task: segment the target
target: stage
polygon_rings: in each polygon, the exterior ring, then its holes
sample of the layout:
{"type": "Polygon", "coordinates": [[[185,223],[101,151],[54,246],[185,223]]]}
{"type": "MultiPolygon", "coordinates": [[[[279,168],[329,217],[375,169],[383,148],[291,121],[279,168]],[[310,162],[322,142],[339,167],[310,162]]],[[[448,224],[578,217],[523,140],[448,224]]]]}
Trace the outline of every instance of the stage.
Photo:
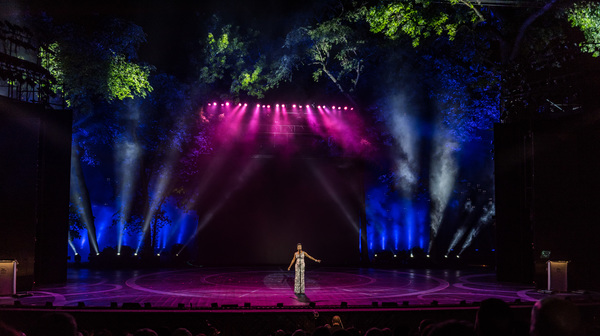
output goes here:
{"type": "Polygon", "coordinates": [[[103,270],[83,268],[69,268],[67,284],[52,286],[40,286],[29,292],[21,292],[15,297],[0,297],[0,318],[21,330],[30,331],[31,323],[50,311],[64,311],[74,315],[80,328],[87,331],[108,328],[116,335],[124,335],[145,327],[163,330],[185,327],[198,334],[208,321],[225,335],[270,335],[277,329],[292,331],[300,328],[309,331],[330,322],[333,315],[340,315],[347,326],[353,326],[364,332],[373,326],[408,329],[415,329],[423,318],[438,321],[450,319],[474,321],[479,303],[486,298],[499,298],[510,304],[521,327],[526,331],[533,302],[548,295],[566,296],[581,306],[586,321],[595,321],[600,314],[600,294],[591,292],[543,293],[530,286],[498,282],[493,271],[485,268],[455,269],[390,269],[325,267],[317,265],[306,269],[306,297],[296,297],[293,292],[293,272],[277,267],[204,267],[154,270],[103,270]]]}
{"type": "MultiPolygon", "coordinates": [[[[229,307],[249,305],[256,307],[274,307],[279,304],[288,307],[301,308],[313,302],[315,306],[338,306],[344,301],[349,306],[372,306],[374,302],[416,306],[426,306],[436,301],[438,305],[457,305],[472,304],[491,297],[498,298],[508,302],[533,302],[549,294],[540,293],[532,286],[498,282],[493,271],[484,268],[452,270],[430,269],[413,269],[337,268],[315,266],[306,270],[306,297],[296,297],[293,292],[294,272],[275,267],[203,267],[179,269],[149,270],[101,270],[82,268],[69,268],[67,284],[51,286],[40,286],[29,292],[22,292],[16,297],[0,297],[0,305],[13,305],[17,299],[24,306],[43,306],[50,302],[55,306],[76,306],[82,301],[86,307],[108,307],[116,302],[119,307],[126,303],[136,303],[157,308],[181,308],[181,303],[187,308],[214,308],[214,304],[229,307]]],[[[578,293],[560,294],[588,298],[595,295],[578,293]]]]}

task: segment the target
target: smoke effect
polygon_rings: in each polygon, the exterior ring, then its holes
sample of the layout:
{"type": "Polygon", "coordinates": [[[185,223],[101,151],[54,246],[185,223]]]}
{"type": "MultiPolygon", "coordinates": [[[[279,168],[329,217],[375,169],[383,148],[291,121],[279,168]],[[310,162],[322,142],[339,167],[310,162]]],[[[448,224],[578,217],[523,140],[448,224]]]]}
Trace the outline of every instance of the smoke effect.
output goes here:
{"type": "Polygon", "coordinates": [[[478,221],[477,225],[473,228],[465,240],[462,246],[461,250],[458,255],[462,254],[467,247],[470,246],[474,238],[479,234],[481,230],[487,226],[492,223],[493,216],[495,215],[495,204],[490,200],[487,206],[484,207],[484,212],[478,221]]]}
{"type": "Polygon", "coordinates": [[[449,133],[442,130],[440,130],[434,134],[433,145],[434,147],[431,158],[430,183],[430,195],[432,205],[430,215],[430,222],[431,238],[429,246],[430,253],[432,246],[441,224],[455,183],[458,172],[458,165],[454,156],[458,146],[456,142],[449,133]]]}
{"type": "Polygon", "coordinates": [[[244,186],[249,179],[259,167],[259,160],[253,159],[246,163],[244,168],[236,178],[232,180],[225,192],[223,197],[215,204],[217,205],[211,207],[211,210],[200,219],[195,231],[184,244],[178,253],[181,253],[185,247],[191,243],[195,238],[210,222],[214,216],[229,200],[234,193],[244,186]]]}
{"type": "Polygon", "coordinates": [[[349,221],[352,225],[354,229],[358,232],[360,231],[360,226],[353,217],[352,212],[346,204],[342,200],[339,194],[319,169],[313,164],[309,162],[308,164],[310,168],[313,173],[318,179],[326,190],[329,195],[335,202],[340,208],[349,221]]]}
{"type": "Polygon", "coordinates": [[[91,249],[93,249],[95,253],[99,252],[94,223],[94,217],[91,209],[86,204],[90,202],[83,177],[82,169],[77,152],[76,146],[73,146],[71,153],[71,172],[70,195],[71,201],[75,206],[75,208],[88,233],[91,249]]]}
{"type": "Polygon", "coordinates": [[[403,95],[396,95],[391,101],[389,130],[395,139],[396,151],[395,166],[396,182],[397,186],[401,189],[405,197],[410,197],[413,193],[417,185],[419,169],[419,158],[418,147],[419,143],[418,124],[417,119],[410,115],[406,99],[403,95]]]}
{"type": "Polygon", "coordinates": [[[452,240],[447,250],[446,255],[448,255],[458,244],[463,237],[467,230],[466,223],[469,222],[469,219],[472,214],[474,210],[471,199],[467,199],[466,203],[465,201],[464,209],[467,214],[466,218],[461,225],[461,226],[456,232],[454,235],[452,240]]]}
{"type": "Polygon", "coordinates": [[[120,211],[121,213],[118,223],[118,237],[117,252],[120,253],[123,242],[125,223],[131,211],[131,206],[135,192],[135,187],[138,175],[137,172],[139,168],[139,160],[141,152],[141,148],[138,144],[131,141],[124,141],[117,144],[115,154],[116,168],[119,175],[119,181],[120,181],[118,194],[119,194],[120,211]]]}

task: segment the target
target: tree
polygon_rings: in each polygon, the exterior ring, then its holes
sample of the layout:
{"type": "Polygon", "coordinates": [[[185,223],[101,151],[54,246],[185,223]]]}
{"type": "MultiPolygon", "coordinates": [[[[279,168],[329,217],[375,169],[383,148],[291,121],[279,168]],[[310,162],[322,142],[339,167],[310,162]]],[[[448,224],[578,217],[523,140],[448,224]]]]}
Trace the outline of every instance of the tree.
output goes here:
{"type": "Polygon", "coordinates": [[[257,40],[259,32],[251,30],[242,33],[240,27],[229,24],[221,25],[219,17],[213,16],[211,26],[203,43],[203,49],[196,61],[199,68],[198,83],[204,87],[204,97],[210,91],[213,96],[221,96],[223,100],[236,98],[243,94],[258,98],[263,98],[265,92],[275,87],[279,83],[273,77],[273,70],[269,67],[268,53],[269,45],[264,43],[259,45],[257,40]]]}
{"type": "Polygon", "coordinates": [[[407,1],[386,1],[362,10],[374,33],[382,33],[390,39],[408,38],[417,47],[445,38],[453,42],[453,48],[469,53],[474,49],[476,53],[471,61],[485,67],[495,75],[486,77],[489,85],[499,85],[501,97],[502,120],[508,120],[530,116],[535,113],[559,109],[577,109],[576,90],[564,90],[578,80],[572,79],[570,85],[555,79],[570,76],[577,71],[572,61],[580,57],[578,45],[584,51],[594,53],[597,36],[598,4],[587,1],[575,3],[569,1],[547,0],[522,2],[513,6],[490,6],[465,0],[453,0],[446,2],[437,2],[425,0],[407,1]],[[580,28],[585,35],[583,40],[573,40],[569,20],[572,26],[580,28]]]}
{"type": "Polygon", "coordinates": [[[189,100],[189,88],[173,77],[165,74],[158,74],[150,78],[151,85],[156,89],[144,99],[139,98],[129,101],[116,111],[119,118],[118,123],[123,129],[122,134],[114,141],[117,151],[131,147],[135,148],[131,153],[125,152],[118,159],[118,174],[122,174],[118,180],[117,190],[120,206],[113,218],[113,224],[118,225],[119,229],[134,233],[143,232],[142,243],[137,247],[147,254],[153,254],[156,249],[158,229],[171,222],[163,209],[166,199],[173,194],[174,183],[179,157],[190,135],[189,124],[193,122],[195,115],[189,100]]]}
{"type": "Polygon", "coordinates": [[[98,19],[83,26],[72,23],[57,24],[48,16],[34,18],[32,24],[41,40],[42,44],[40,53],[42,64],[54,77],[51,87],[55,94],[63,96],[74,116],[72,154],[72,198],[78,209],[81,218],[87,226],[89,238],[90,251],[98,252],[90,197],[83,174],[82,164],[97,164],[90,150],[90,145],[100,143],[110,143],[120,131],[115,122],[116,118],[108,104],[136,97],[144,97],[153,90],[148,80],[152,67],[137,62],[137,48],[146,39],[140,27],[126,21],[115,19],[98,19]]]}

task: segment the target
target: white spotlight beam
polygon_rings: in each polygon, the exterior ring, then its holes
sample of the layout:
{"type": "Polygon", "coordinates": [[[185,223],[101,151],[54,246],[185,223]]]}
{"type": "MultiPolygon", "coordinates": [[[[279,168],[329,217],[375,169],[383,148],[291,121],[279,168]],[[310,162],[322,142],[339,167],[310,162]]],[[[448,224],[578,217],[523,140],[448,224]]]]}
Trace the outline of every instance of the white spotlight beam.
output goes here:
{"type": "Polygon", "coordinates": [[[182,247],[178,253],[181,253],[186,246],[192,242],[199,233],[203,230],[205,226],[209,224],[215,214],[225,205],[232,195],[240,189],[245,184],[248,179],[256,170],[258,168],[259,160],[255,160],[253,159],[248,162],[242,172],[232,182],[222,198],[220,200],[210,211],[203,216],[196,229],[186,242],[182,247]]]}
{"type": "Polygon", "coordinates": [[[348,208],[344,203],[339,195],[332,186],[319,169],[311,162],[307,163],[311,169],[311,170],[321,183],[329,195],[336,203],[338,205],[353,227],[357,232],[360,232],[360,227],[354,218],[352,217],[348,208]]]}
{"type": "Polygon", "coordinates": [[[474,238],[478,235],[482,228],[486,227],[487,225],[491,223],[492,219],[495,214],[495,204],[491,203],[486,207],[484,209],[484,213],[478,221],[477,225],[473,228],[465,240],[462,246],[461,250],[458,255],[461,255],[468,246],[470,246],[474,238]]]}
{"type": "Polygon", "coordinates": [[[453,155],[457,144],[451,139],[449,134],[442,131],[435,133],[434,144],[435,148],[432,154],[430,176],[430,184],[432,207],[430,211],[430,224],[431,234],[428,252],[431,252],[432,246],[440,227],[455,181],[458,170],[457,164],[453,155]]]}
{"type": "Polygon", "coordinates": [[[125,142],[117,144],[116,148],[115,157],[118,166],[117,168],[120,175],[119,195],[120,209],[120,215],[118,223],[118,235],[117,252],[120,253],[122,245],[125,224],[129,216],[138,174],[136,174],[139,164],[140,152],[141,150],[139,144],[131,141],[125,141],[125,142]]]}

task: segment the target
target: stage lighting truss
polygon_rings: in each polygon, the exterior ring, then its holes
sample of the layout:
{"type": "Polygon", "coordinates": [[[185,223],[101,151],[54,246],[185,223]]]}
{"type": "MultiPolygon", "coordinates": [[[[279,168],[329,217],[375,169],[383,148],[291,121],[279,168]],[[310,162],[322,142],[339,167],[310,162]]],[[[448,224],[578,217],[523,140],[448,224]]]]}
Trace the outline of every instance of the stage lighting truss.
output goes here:
{"type": "Polygon", "coordinates": [[[315,135],[314,127],[325,115],[332,125],[344,119],[344,114],[349,113],[354,111],[354,107],[341,105],[309,104],[264,104],[260,103],[256,104],[240,103],[235,104],[228,102],[218,102],[214,101],[207,104],[207,116],[221,115],[225,117],[234,115],[239,112],[240,107],[246,109],[247,117],[233,117],[237,118],[236,122],[241,122],[249,124],[255,121],[243,118],[258,117],[259,119],[257,126],[256,133],[261,134],[290,136],[297,135],[315,135]]]}
{"type": "MultiPolygon", "coordinates": [[[[355,107],[344,105],[345,106],[340,105],[312,104],[263,104],[259,103],[253,106],[262,110],[262,112],[270,112],[276,109],[286,109],[286,113],[293,114],[307,114],[311,109],[315,110],[320,109],[326,109],[332,111],[353,111],[355,107]]],[[[220,107],[224,108],[243,107],[250,107],[254,105],[246,103],[239,103],[235,104],[228,102],[211,102],[206,104],[209,107],[216,108],[220,107]]]]}

